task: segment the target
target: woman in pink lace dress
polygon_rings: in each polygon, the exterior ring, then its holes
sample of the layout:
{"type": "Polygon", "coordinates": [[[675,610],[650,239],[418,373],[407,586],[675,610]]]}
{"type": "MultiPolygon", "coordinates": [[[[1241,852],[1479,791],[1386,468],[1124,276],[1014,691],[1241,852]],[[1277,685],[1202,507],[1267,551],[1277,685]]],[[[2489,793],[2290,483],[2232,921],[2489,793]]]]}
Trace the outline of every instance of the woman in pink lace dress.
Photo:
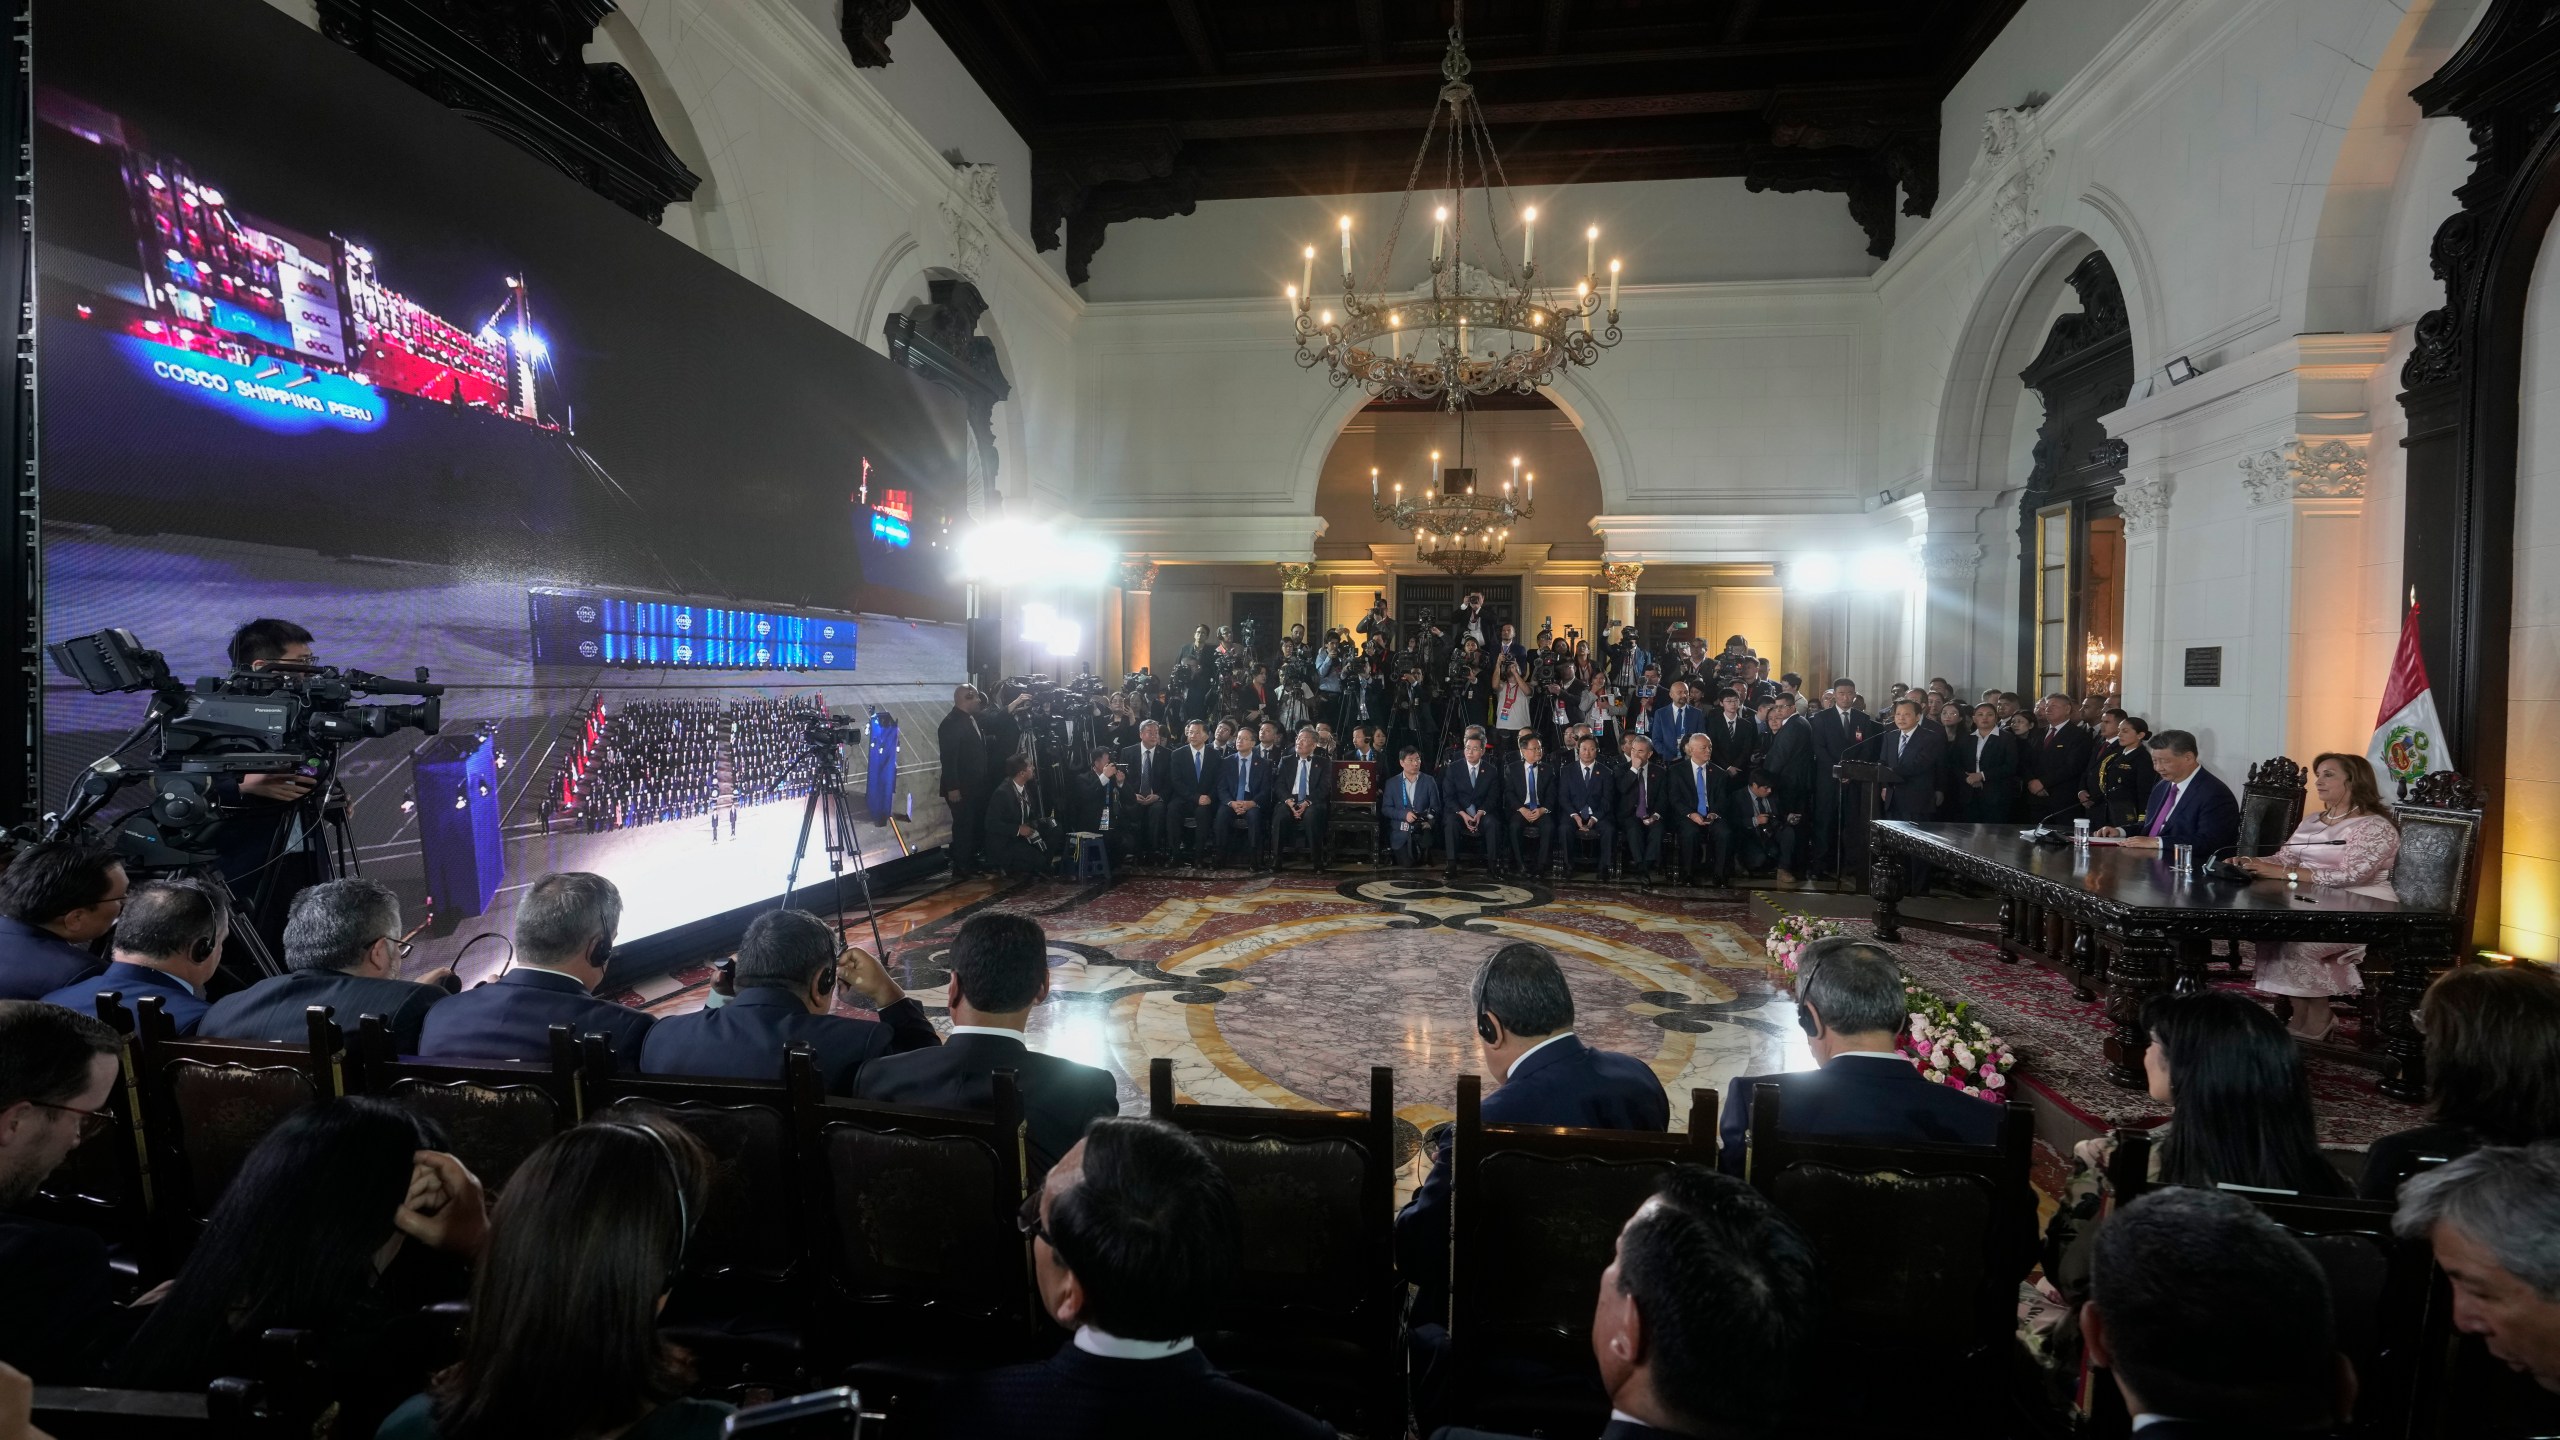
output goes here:
{"type": "MultiPolygon", "coordinates": [[[[2262,878],[2294,878],[2384,898],[2396,898],[2390,879],[2400,845],[2396,821],[2380,799],[2375,771],[2363,756],[2324,752],[2313,761],[2315,790],[2323,808],[2305,817],[2287,845],[2270,856],[2240,859],[2239,866],[2262,878]]],[[[2335,1022],[2330,997],[2360,993],[2363,946],[2277,941],[2255,945],[2255,988],[2264,993],[2292,997],[2295,1009],[2289,1027],[2300,1040],[2315,1041],[2325,1038],[2335,1022]]]]}

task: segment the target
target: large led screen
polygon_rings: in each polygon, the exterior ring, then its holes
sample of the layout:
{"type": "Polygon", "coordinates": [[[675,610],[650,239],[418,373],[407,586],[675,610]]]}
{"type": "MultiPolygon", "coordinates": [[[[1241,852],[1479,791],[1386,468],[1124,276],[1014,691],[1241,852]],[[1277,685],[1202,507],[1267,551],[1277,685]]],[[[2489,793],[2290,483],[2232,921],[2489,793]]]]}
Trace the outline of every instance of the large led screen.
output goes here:
{"type": "MultiPolygon", "coordinates": [[[[463,959],[466,979],[496,968],[514,897],[542,870],[595,869],[621,885],[626,940],[759,901],[783,888],[811,780],[810,723],[897,735],[894,791],[858,745],[844,759],[872,862],[946,838],[938,803],[893,828],[869,820],[932,791],[934,723],[962,672],[965,644],[937,565],[965,468],[960,404],[849,337],[706,259],[256,0],[39,0],[35,13],[40,468],[46,640],[128,627],[184,680],[227,672],[226,641],[242,621],[275,616],[310,629],[319,663],[404,677],[423,665],[447,688],[439,736],[408,730],[341,745],[334,772],[352,805],[345,838],[362,872],[398,888],[412,919],[433,919],[411,968],[463,959]]],[[[102,695],[49,675],[44,760],[52,801],[142,717],[144,695],[102,695]]],[[[815,841],[802,880],[827,870],[815,841]]]]}

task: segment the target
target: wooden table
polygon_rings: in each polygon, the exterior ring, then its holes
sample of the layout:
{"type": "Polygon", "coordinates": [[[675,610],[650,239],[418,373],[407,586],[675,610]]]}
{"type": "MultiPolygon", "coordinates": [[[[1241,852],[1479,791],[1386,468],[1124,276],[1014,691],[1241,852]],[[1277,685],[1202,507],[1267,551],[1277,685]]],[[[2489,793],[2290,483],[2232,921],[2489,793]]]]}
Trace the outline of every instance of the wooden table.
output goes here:
{"type": "Polygon", "coordinates": [[[1902,924],[1929,925],[1899,915],[1906,861],[1917,861],[1990,887],[2003,896],[2001,949],[2013,958],[2027,908],[2048,910],[2116,943],[2104,976],[2106,1012],[2114,1028],[2104,1046],[2109,1078],[2132,1089],[2145,1086],[2143,1006],[2174,985],[2180,994],[2204,988],[2204,948],[2214,940],[2284,940],[2365,945],[2368,969],[2388,973],[2375,1002],[2383,1040],[2381,1088],[2393,1097],[2414,1102],[2426,1096],[2423,1039],[2410,1019],[2435,971],[2455,955],[2455,916],[2329,887],[2264,879],[2247,885],[2178,875],[2160,853],[2112,846],[2042,846],[2022,838],[2016,824],[1879,821],[1871,826],[1871,884],[1875,935],[1888,943],[1898,939],[1902,924]]]}

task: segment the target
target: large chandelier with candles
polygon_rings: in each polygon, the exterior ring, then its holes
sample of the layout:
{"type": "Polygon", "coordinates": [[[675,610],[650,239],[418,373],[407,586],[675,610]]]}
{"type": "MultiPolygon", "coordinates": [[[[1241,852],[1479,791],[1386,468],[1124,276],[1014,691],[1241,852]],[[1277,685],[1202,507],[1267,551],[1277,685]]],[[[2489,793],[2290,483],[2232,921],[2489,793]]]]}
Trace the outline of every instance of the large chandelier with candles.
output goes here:
{"type": "Polygon", "coordinates": [[[1416,497],[1408,497],[1400,480],[1382,493],[1378,467],[1372,467],[1373,515],[1413,535],[1416,559],[1462,578],[1502,561],[1512,527],[1534,516],[1534,471],[1522,471],[1520,456],[1510,458],[1511,478],[1501,483],[1499,494],[1479,489],[1475,470],[1467,464],[1467,427],[1469,407],[1457,406],[1459,424],[1457,465],[1443,470],[1440,450],[1430,451],[1431,479],[1416,497]]]}
{"type": "Polygon", "coordinates": [[[1372,396],[1463,403],[1466,397],[1508,392],[1533,393],[1569,364],[1590,365],[1619,340],[1619,260],[1598,270],[1598,226],[1587,227],[1585,268],[1569,294],[1541,284],[1535,257],[1536,210],[1511,205],[1508,183],[1468,77],[1461,8],[1442,66],[1444,81],[1395,215],[1364,288],[1355,270],[1351,217],[1338,222],[1343,292],[1338,309],[1314,303],[1315,245],[1304,247],[1302,283],[1287,292],[1301,367],[1325,367],[1335,387],[1358,385],[1372,396]],[[1403,294],[1386,290],[1400,236],[1436,144],[1441,152],[1440,187],[1431,201],[1433,227],[1430,269],[1422,284],[1403,294]],[[1471,187],[1484,218],[1517,213],[1522,253],[1514,269],[1498,223],[1488,224],[1492,253],[1471,259],[1467,242],[1471,187]]]}

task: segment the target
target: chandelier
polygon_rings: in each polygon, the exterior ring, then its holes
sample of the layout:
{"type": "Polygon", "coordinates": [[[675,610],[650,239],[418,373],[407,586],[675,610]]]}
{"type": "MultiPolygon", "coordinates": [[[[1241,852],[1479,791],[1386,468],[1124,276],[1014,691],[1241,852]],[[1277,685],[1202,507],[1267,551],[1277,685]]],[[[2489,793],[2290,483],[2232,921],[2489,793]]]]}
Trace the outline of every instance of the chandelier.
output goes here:
{"type": "Polygon", "coordinates": [[[1372,467],[1373,515],[1414,535],[1415,558],[1461,578],[1501,561],[1510,531],[1518,522],[1534,517],[1534,473],[1521,470],[1521,456],[1511,457],[1512,478],[1502,483],[1498,496],[1478,491],[1475,470],[1466,464],[1469,406],[1458,405],[1459,436],[1458,465],[1443,471],[1440,451],[1430,451],[1432,481],[1417,498],[1407,498],[1400,480],[1382,494],[1378,467],[1372,467]]]}
{"type": "Polygon", "coordinates": [[[1619,260],[1607,263],[1605,324],[1595,333],[1592,319],[1603,311],[1595,225],[1587,228],[1585,269],[1569,296],[1539,285],[1534,249],[1537,209],[1512,209],[1508,183],[1468,77],[1461,7],[1442,66],[1444,82],[1366,291],[1355,276],[1351,217],[1338,222],[1343,290],[1340,311],[1313,304],[1316,246],[1305,246],[1302,284],[1287,291],[1301,368],[1325,367],[1336,388],[1357,384],[1373,397],[1448,400],[1506,392],[1533,393],[1569,364],[1589,366],[1619,340],[1619,260]],[[1426,279],[1408,293],[1386,291],[1397,245],[1436,140],[1442,147],[1441,203],[1434,202],[1431,261],[1426,279]],[[1515,270],[1497,227],[1492,227],[1491,265],[1470,262],[1467,243],[1468,189],[1473,186],[1488,222],[1495,213],[1495,190],[1503,192],[1503,212],[1519,214],[1522,252],[1515,270]]]}

